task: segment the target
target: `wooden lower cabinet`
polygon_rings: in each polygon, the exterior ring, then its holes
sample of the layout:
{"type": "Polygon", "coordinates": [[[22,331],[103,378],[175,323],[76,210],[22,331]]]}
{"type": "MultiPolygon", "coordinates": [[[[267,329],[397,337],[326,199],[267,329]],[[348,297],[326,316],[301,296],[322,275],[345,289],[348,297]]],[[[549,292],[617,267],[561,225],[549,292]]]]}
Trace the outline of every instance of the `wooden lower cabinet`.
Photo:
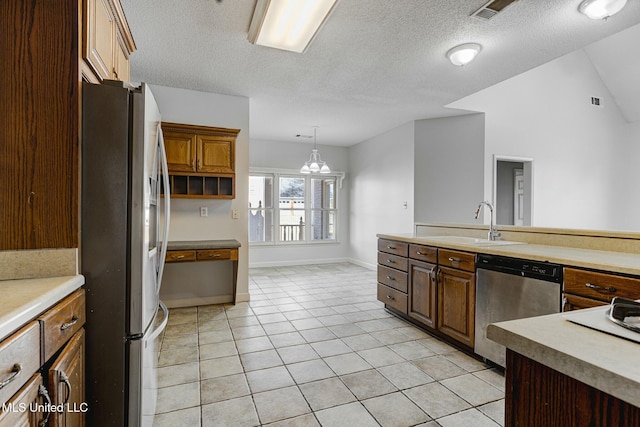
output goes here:
{"type": "Polygon", "coordinates": [[[547,427],[552,426],[584,426],[599,427],[622,426],[640,426],[640,408],[634,406],[517,353],[507,349],[505,408],[505,426],[547,427]]]}
{"type": "Polygon", "coordinates": [[[51,402],[43,385],[42,377],[39,373],[35,373],[31,378],[12,398],[9,402],[5,403],[2,411],[0,414],[0,427],[38,427],[42,425],[46,425],[48,415],[45,411],[37,409],[51,402]]]}
{"type": "Polygon", "coordinates": [[[443,267],[438,269],[438,307],[437,330],[472,348],[474,344],[475,304],[475,273],[443,267]]]}
{"type": "Polygon", "coordinates": [[[409,281],[410,285],[408,291],[408,316],[428,327],[435,329],[436,325],[437,299],[436,272],[437,265],[435,264],[412,260],[409,261],[409,281]]]}
{"type": "Polygon", "coordinates": [[[49,391],[53,405],[64,408],[64,411],[51,413],[50,427],[81,427],[85,425],[85,413],[87,409],[85,401],[85,380],[84,376],[85,368],[85,334],[83,328],[72,337],[48,370],[49,382],[49,391]]]}
{"type": "Polygon", "coordinates": [[[564,272],[564,278],[563,311],[568,311],[605,305],[609,304],[614,297],[621,297],[635,300],[640,298],[640,279],[636,277],[629,277],[594,271],[565,267],[564,272]]]}

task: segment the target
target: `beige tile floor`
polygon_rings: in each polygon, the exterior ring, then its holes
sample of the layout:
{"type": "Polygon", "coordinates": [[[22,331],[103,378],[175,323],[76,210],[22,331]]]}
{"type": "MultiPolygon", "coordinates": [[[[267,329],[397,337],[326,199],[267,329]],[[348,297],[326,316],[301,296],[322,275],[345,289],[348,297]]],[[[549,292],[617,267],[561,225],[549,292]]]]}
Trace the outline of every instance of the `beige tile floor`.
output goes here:
{"type": "Polygon", "coordinates": [[[250,302],[233,305],[215,305],[173,309],[162,341],[158,371],[159,391],[155,426],[328,426],[492,426],[503,425],[504,401],[504,378],[502,374],[415,327],[390,315],[376,299],[376,272],[347,263],[323,265],[250,269],[250,302]]]}

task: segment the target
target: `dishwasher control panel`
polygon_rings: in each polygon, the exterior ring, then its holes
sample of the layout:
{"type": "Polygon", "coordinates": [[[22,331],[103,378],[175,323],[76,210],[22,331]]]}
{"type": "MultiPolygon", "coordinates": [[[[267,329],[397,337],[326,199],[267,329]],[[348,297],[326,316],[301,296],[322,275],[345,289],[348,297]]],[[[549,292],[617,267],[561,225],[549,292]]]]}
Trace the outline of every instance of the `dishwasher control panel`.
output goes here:
{"type": "Polygon", "coordinates": [[[479,254],[477,258],[476,268],[486,269],[524,277],[530,277],[558,283],[562,283],[562,266],[558,264],[520,259],[500,256],[479,254]]]}

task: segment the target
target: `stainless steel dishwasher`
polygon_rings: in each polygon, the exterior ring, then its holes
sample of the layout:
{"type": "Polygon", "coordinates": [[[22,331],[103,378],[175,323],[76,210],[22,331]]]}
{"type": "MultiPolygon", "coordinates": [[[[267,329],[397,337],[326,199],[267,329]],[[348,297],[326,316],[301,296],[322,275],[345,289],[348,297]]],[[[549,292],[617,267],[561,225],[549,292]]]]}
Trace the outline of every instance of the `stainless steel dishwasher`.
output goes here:
{"type": "Polygon", "coordinates": [[[490,340],[486,336],[487,326],[492,323],[561,312],[562,266],[546,262],[540,262],[499,256],[479,254],[476,261],[477,272],[475,322],[475,352],[486,359],[504,367],[506,359],[505,347],[490,340]]]}

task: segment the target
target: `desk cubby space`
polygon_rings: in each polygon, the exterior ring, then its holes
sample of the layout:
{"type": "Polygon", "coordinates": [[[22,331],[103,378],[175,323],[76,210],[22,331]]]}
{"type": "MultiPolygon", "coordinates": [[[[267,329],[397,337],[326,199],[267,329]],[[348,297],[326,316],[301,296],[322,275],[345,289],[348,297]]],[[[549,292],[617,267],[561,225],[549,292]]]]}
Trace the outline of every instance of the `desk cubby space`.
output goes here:
{"type": "MultiPolygon", "coordinates": [[[[171,198],[201,198],[224,199],[232,199],[235,197],[234,190],[234,184],[235,174],[225,174],[218,176],[176,175],[169,175],[171,194],[171,198]]],[[[162,192],[164,195],[164,187],[162,192]]]]}

